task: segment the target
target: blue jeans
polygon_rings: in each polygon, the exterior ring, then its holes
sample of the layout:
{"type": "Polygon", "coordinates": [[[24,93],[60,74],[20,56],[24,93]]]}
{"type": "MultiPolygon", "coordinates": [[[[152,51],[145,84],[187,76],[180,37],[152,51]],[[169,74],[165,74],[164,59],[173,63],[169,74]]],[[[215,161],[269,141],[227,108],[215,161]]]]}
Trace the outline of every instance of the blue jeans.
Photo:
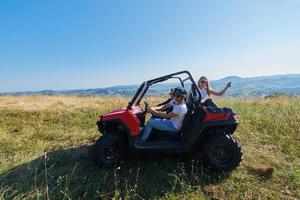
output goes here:
{"type": "Polygon", "coordinates": [[[175,133],[179,131],[174,127],[174,126],[170,120],[166,119],[154,118],[150,118],[147,122],[143,134],[141,138],[142,141],[146,141],[150,134],[152,130],[152,128],[158,129],[158,130],[174,132],[175,133]]]}

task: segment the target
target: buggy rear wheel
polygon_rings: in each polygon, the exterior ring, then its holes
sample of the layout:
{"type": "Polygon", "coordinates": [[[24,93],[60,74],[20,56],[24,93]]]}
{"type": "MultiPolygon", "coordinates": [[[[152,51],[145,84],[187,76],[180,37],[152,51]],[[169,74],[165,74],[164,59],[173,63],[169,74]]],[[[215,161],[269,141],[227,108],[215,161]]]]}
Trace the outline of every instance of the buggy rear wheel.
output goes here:
{"type": "Polygon", "coordinates": [[[243,153],[241,149],[241,147],[237,140],[232,136],[224,133],[215,133],[209,137],[203,146],[202,150],[203,158],[206,164],[213,169],[221,171],[229,171],[233,170],[240,165],[241,160],[242,161],[243,157],[243,153]]]}

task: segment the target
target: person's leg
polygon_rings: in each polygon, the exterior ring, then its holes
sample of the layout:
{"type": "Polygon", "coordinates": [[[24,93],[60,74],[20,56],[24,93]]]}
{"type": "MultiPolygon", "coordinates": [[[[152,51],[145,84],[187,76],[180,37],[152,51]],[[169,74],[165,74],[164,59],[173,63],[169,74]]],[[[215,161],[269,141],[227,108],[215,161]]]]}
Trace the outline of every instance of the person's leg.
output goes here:
{"type": "Polygon", "coordinates": [[[152,130],[152,127],[153,121],[157,120],[157,118],[150,118],[147,122],[145,127],[143,131],[142,138],[141,136],[141,141],[144,141],[142,142],[146,141],[150,134],[152,130]]]}
{"type": "Polygon", "coordinates": [[[141,138],[142,141],[146,141],[150,134],[152,130],[152,128],[155,128],[159,130],[174,132],[174,133],[178,131],[170,121],[165,119],[153,118],[154,119],[149,119],[146,124],[146,126],[144,130],[143,134],[141,138]]]}
{"type": "Polygon", "coordinates": [[[214,103],[212,99],[208,99],[204,101],[206,102],[203,103],[203,106],[207,107],[210,108],[208,107],[213,108],[218,108],[218,106],[214,103]]]}
{"type": "Polygon", "coordinates": [[[166,119],[160,119],[162,120],[158,120],[153,123],[155,124],[152,124],[152,128],[153,128],[163,131],[177,132],[178,130],[176,129],[171,121],[166,119]]]}
{"type": "Polygon", "coordinates": [[[152,119],[161,118],[159,116],[153,115],[149,118],[152,119]]]}

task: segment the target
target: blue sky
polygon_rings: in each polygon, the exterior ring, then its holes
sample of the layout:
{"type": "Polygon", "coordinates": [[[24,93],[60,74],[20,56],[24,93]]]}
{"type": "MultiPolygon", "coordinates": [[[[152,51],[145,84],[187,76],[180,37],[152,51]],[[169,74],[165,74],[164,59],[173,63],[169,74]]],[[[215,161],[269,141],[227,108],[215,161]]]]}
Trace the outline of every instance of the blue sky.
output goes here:
{"type": "Polygon", "coordinates": [[[92,88],[126,84],[136,84],[148,79],[185,69],[191,71],[196,80],[200,75],[205,75],[210,79],[217,79],[231,75],[236,75],[244,77],[264,75],[300,73],[300,0],[262,0],[236,1],[232,0],[224,1],[155,0],[148,1],[144,0],[127,1],[101,0],[28,0],[24,1],[14,0],[2,0],[0,4],[0,92],[13,91],[52,89],[92,88]]]}

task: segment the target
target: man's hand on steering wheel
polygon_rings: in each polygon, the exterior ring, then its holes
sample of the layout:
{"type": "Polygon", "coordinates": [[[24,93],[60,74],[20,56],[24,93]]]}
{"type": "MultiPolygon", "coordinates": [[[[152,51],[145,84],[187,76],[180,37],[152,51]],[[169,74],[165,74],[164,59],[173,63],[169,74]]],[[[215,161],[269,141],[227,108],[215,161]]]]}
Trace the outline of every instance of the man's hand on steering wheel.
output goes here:
{"type": "Polygon", "coordinates": [[[149,104],[149,102],[148,104],[145,100],[144,102],[145,106],[144,113],[146,114],[148,111],[149,106],[150,108],[149,104]]]}
{"type": "Polygon", "coordinates": [[[146,111],[149,113],[153,113],[152,112],[150,112],[154,110],[149,106],[148,106],[146,111]]]}
{"type": "Polygon", "coordinates": [[[149,106],[149,102],[148,104],[145,100],[144,102],[145,106],[144,112],[145,114],[149,113],[153,115],[155,115],[154,111],[155,113],[155,111],[156,110],[152,109],[150,105],[149,106]]]}

